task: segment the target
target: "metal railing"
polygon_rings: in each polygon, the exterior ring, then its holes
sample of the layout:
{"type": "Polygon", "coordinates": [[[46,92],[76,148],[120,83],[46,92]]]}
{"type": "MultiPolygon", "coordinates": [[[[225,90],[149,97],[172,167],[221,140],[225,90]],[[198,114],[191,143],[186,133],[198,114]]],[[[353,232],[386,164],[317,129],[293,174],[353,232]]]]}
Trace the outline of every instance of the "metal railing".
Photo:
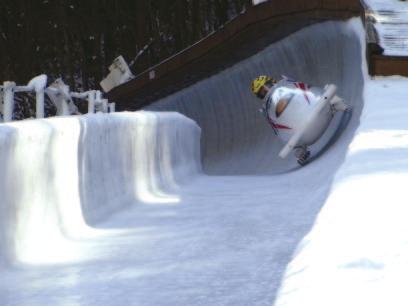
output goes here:
{"type": "Polygon", "coordinates": [[[47,75],[39,75],[31,80],[26,86],[18,86],[15,82],[5,81],[2,86],[0,84],[0,122],[9,122],[13,120],[13,112],[15,104],[14,93],[27,92],[35,93],[36,97],[36,118],[45,118],[45,95],[46,93],[57,109],[57,116],[66,116],[71,115],[76,107],[73,102],[72,98],[87,100],[88,104],[88,113],[102,112],[106,113],[115,111],[115,103],[111,103],[102,97],[102,92],[98,90],[92,90],[84,92],[71,92],[68,85],[67,85],[60,79],[57,80],[49,86],[47,88],[47,75]]]}

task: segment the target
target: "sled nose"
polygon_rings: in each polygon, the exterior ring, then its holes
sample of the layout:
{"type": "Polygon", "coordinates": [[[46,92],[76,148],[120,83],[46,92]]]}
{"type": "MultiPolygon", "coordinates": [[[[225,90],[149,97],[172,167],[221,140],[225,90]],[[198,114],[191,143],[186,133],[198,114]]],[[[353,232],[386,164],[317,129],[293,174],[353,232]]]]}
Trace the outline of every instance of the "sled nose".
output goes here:
{"type": "Polygon", "coordinates": [[[282,159],[286,158],[289,154],[295,147],[299,145],[299,142],[304,134],[317,119],[321,112],[334,96],[336,92],[336,86],[332,84],[325,86],[325,90],[312,114],[305,122],[302,127],[298,130],[296,132],[290,139],[283,149],[280,151],[279,155],[282,159]]]}

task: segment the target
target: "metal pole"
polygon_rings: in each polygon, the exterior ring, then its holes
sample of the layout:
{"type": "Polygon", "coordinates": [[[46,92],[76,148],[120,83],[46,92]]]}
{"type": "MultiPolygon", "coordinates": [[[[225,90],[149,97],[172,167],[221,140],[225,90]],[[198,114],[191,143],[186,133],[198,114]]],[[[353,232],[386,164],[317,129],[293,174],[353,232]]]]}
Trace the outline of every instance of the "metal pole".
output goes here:
{"type": "Polygon", "coordinates": [[[43,118],[45,117],[44,104],[44,89],[43,89],[36,92],[36,118],[43,118]]]}
{"type": "Polygon", "coordinates": [[[109,103],[109,112],[111,113],[115,112],[115,103],[113,102],[111,103],[109,103]]]}
{"type": "Polygon", "coordinates": [[[3,122],[4,112],[4,97],[3,86],[1,86],[0,89],[0,122],[3,122]]]}
{"type": "Polygon", "coordinates": [[[97,90],[95,92],[95,110],[98,114],[98,112],[103,112],[103,107],[101,99],[102,94],[101,91],[97,90]]]}
{"type": "Polygon", "coordinates": [[[65,116],[69,116],[70,114],[69,106],[67,100],[64,98],[62,98],[62,115],[65,116]]]}
{"type": "Polygon", "coordinates": [[[101,91],[97,90],[94,92],[96,92],[96,96],[95,100],[96,98],[96,103],[100,103],[102,101],[100,101],[102,97],[102,95],[101,91]]]}
{"type": "Polygon", "coordinates": [[[4,122],[8,122],[12,121],[13,110],[14,106],[14,87],[17,85],[13,82],[6,81],[3,85],[4,85],[3,89],[4,93],[4,114],[3,112],[4,118],[4,122]]]}
{"type": "Polygon", "coordinates": [[[88,92],[88,113],[95,113],[95,98],[96,94],[95,90],[93,90],[88,92]]]}
{"type": "Polygon", "coordinates": [[[71,96],[70,98],[69,86],[64,84],[60,84],[61,99],[62,107],[62,115],[65,116],[69,116],[70,114],[69,103],[71,96]]]}
{"type": "Polygon", "coordinates": [[[103,99],[101,100],[102,104],[102,111],[103,113],[107,113],[108,111],[108,101],[107,99],[103,99]]]}

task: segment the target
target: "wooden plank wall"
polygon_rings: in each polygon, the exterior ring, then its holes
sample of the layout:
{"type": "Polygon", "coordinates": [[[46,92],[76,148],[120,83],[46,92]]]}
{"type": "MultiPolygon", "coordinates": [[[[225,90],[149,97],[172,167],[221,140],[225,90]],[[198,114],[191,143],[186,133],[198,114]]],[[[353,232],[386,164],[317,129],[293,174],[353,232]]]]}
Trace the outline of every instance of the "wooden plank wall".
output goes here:
{"type": "Polygon", "coordinates": [[[159,98],[172,93],[218,71],[226,68],[230,65],[251,55],[271,42],[267,41],[262,42],[263,37],[267,36],[272,40],[276,41],[308,25],[327,20],[340,20],[362,15],[363,10],[359,0],[272,0],[250,8],[245,12],[226,24],[218,30],[195,44],[150,69],[139,74],[132,80],[114,89],[108,93],[108,98],[117,103],[118,110],[136,110],[159,98]]]}

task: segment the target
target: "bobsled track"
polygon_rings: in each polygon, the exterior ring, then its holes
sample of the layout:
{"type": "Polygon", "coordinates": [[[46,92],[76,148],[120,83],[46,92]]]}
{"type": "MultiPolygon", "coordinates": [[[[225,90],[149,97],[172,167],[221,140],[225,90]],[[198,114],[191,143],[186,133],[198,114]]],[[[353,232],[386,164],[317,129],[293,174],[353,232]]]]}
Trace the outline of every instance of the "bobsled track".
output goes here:
{"type": "MultiPolygon", "coordinates": [[[[361,40],[351,24],[336,22],[325,22],[302,30],[277,43],[273,44],[256,55],[221,73],[154,104],[148,109],[157,110],[173,110],[182,113],[197,122],[202,129],[202,147],[203,165],[206,173],[223,175],[236,174],[267,174],[280,173],[291,168],[294,163],[293,159],[283,161],[277,157],[282,145],[258,111],[261,104],[250,92],[250,81],[261,74],[272,74],[277,80],[282,74],[323,88],[327,83],[337,84],[339,93],[356,112],[354,122],[357,122],[361,108],[363,81],[362,69],[361,40]]],[[[344,152],[337,151],[340,159],[344,152]]]]}
{"type": "Polygon", "coordinates": [[[364,72],[364,30],[359,18],[344,22],[325,22],[305,28],[272,45],[255,55],[220,73],[159,101],[142,112],[35,120],[0,125],[0,158],[2,173],[0,180],[0,305],[246,305],[279,305],[279,289],[285,282],[285,271],[303,237],[310,231],[320,210],[329,195],[337,170],[345,160],[348,146],[358,125],[363,104],[364,72]],[[354,110],[351,122],[338,141],[316,161],[299,170],[290,171],[295,162],[293,158],[283,161],[277,157],[281,145],[258,111],[259,103],[250,93],[249,84],[254,76],[270,73],[277,78],[282,74],[319,86],[331,83],[338,85],[338,92],[354,110]]]}

